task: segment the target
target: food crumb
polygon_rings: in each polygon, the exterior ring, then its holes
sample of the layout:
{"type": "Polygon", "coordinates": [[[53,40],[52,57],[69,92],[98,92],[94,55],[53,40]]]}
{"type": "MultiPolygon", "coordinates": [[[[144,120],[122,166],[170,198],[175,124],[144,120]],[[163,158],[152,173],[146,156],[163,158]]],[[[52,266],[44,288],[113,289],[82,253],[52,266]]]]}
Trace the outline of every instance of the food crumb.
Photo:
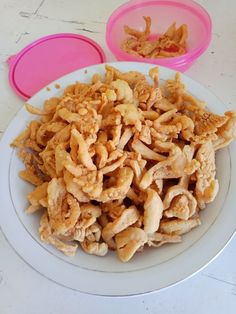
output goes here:
{"type": "Polygon", "coordinates": [[[47,92],[48,91],[51,91],[50,87],[46,87],[47,92]]]}
{"type": "Polygon", "coordinates": [[[88,70],[86,68],[84,72],[86,75],[88,72],[88,70]]]}
{"type": "Polygon", "coordinates": [[[54,86],[56,87],[54,88],[60,89],[62,87],[60,85],[56,83],[54,86]]]}
{"type": "Polygon", "coordinates": [[[79,109],[78,113],[82,116],[86,115],[88,112],[88,110],[84,108],[80,108],[82,109],[79,109]]]}

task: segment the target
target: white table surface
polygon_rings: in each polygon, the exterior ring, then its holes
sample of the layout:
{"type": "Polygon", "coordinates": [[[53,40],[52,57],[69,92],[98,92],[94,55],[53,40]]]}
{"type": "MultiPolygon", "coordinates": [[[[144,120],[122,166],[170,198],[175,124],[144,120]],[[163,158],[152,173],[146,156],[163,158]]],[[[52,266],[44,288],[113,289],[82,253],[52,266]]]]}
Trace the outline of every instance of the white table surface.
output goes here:
{"type": "MultiPolygon", "coordinates": [[[[0,231],[0,314],[25,314],[58,313],[83,314],[95,312],[99,314],[114,313],[153,313],[164,314],[179,313],[183,314],[196,313],[218,314],[225,313],[229,314],[236,313],[236,236],[220,255],[208,266],[202,271],[186,281],[166,290],[148,295],[129,298],[108,298],[98,297],[82,294],[60,286],[44,278],[23,262],[10,246],[0,231]]],[[[104,36],[106,20],[113,10],[125,1],[117,0],[0,0],[0,133],[3,133],[7,125],[17,111],[21,108],[23,101],[10,89],[7,78],[8,70],[6,59],[34,40],[45,35],[61,32],[70,32],[79,33],[90,37],[102,45],[109,61],[115,60],[106,48],[104,36]]],[[[205,85],[214,93],[229,107],[236,109],[236,90],[235,86],[236,78],[236,0],[201,0],[197,1],[207,9],[213,19],[213,35],[211,44],[207,52],[186,72],[189,76],[205,85]]]]}

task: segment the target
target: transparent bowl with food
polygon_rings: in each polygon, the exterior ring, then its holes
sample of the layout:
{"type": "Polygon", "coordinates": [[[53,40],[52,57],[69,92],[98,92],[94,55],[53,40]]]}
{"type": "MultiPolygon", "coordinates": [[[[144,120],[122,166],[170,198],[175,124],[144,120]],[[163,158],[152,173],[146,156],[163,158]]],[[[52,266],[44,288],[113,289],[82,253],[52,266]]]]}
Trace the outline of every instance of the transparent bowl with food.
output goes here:
{"type": "Polygon", "coordinates": [[[131,0],[118,8],[114,11],[108,20],[106,28],[106,41],[109,48],[118,61],[135,61],[156,64],[184,72],[201,56],[208,47],[211,40],[211,32],[212,28],[211,19],[209,15],[203,7],[191,0],[131,0]],[[184,26],[185,33],[184,44],[181,48],[179,43],[172,45],[174,39],[178,38],[181,42],[181,34],[184,26]],[[163,43],[166,39],[166,34],[173,38],[168,38],[166,47],[164,47],[164,53],[156,53],[163,47],[163,43]],[[143,44],[146,51],[143,53],[143,44]],[[127,47],[127,40],[129,37],[128,48],[127,47]],[[163,39],[161,45],[159,38],[163,39]],[[156,48],[154,43],[158,41],[156,48]],[[136,45],[134,41],[139,41],[136,45]]]}

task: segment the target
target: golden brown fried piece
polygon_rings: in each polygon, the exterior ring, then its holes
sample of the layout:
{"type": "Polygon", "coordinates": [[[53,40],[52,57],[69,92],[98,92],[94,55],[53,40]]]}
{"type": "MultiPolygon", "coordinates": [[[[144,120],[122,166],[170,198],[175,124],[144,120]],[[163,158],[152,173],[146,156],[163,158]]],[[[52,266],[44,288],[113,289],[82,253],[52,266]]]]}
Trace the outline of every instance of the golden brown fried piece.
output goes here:
{"type": "Polygon", "coordinates": [[[163,213],[163,205],[162,201],[160,197],[156,191],[150,188],[148,188],[146,194],[147,192],[147,197],[144,204],[144,219],[143,217],[144,230],[147,234],[151,234],[157,231],[159,227],[160,221],[162,217],[163,213]]]}
{"type": "Polygon", "coordinates": [[[28,199],[31,205],[26,209],[26,212],[29,214],[33,213],[42,207],[41,201],[45,199],[46,198],[47,200],[47,194],[48,182],[45,182],[35,188],[34,190],[27,195],[27,199],[28,199]]]}
{"type": "Polygon", "coordinates": [[[128,227],[133,224],[138,220],[139,216],[138,209],[134,206],[132,206],[127,209],[124,210],[120,217],[119,217],[112,222],[107,224],[103,230],[102,233],[103,240],[107,243],[109,247],[114,249],[115,247],[115,243],[113,239],[112,238],[117,234],[124,230],[128,227]]]}
{"type": "Polygon", "coordinates": [[[236,138],[236,113],[232,111],[229,111],[225,113],[225,116],[228,118],[224,124],[219,127],[216,133],[217,137],[218,138],[214,141],[213,142],[214,149],[217,150],[226,146],[230,144],[231,141],[235,138],[236,138]]]}
{"type": "Polygon", "coordinates": [[[141,41],[144,40],[146,40],[150,34],[151,23],[151,19],[150,17],[146,17],[144,16],[143,18],[145,22],[145,29],[142,33],[142,31],[138,31],[129,27],[130,26],[125,25],[124,28],[125,32],[130,35],[134,37],[135,37],[141,41]]]}
{"type": "Polygon", "coordinates": [[[182,235],[189,232],[192,229],[201,224],[200,219],[198,218],[193,218],[191,219],[185,220],[177,219],[166,221],[161,222],[160,227],[160,232],[167,234],[174,235],[182,235]]]}
{"type": "Polygon", "coordinates": [[[169,218],[176,217],[184,220],[188,220],[189,218],[195,214],[197,206],[197,202],[193,195],[192,196],[191,192],[182,187],[178,185],[177,185],[170,187],[165,195],[163,202],[164,210],[165,208],[164,216],[169,218]]]}
{"type": "Polygon", "coordinates": [[[217,179],[215,179],[216,172],[215,157],[215,153],[213,145],[211,141],[202,144],[197,152],[196,156],[196,160],[199,161],[200,165],[199,169],[197,170],[196,175],[197,180],[196,185],[195,192],[198,203],[198,205],[201,209],[205,208],[205,204],[213,201],[217,194],[219,189],[219,184],[217,179]]]}
{"type": "Polygon", "coordinates": [[[78,247],[78,245],[76,244],[67,244],[60,240],[57,236],[53,235],[52,229],[47,216],[47,215],[46,211],[41,218],[39,232],[41,240],[54,246],[59,250],[63,252],[65,255],[70,256],[74,256],[78,247]]]}
{"type": "Polygon", "coordinates": [[[115,237],[118,255],[121,261],[125,262],[129,261],[138,249],[142,247],[147,241],[147,236],[145,232],[141,229],[136,227],[128,227],[128,228],[121,232],[116,235],[115,237]]]}

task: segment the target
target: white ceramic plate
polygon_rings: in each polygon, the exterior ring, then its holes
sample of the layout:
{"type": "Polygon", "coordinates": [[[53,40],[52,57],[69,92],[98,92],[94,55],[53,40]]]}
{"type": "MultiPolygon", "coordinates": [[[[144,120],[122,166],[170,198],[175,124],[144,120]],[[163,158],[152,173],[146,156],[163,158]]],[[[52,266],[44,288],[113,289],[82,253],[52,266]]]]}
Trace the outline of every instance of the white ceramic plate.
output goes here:
{"type": "MultiPolygon", "coordinates": [[[[207,264],[222,250],[234,233],[236,225],[235,197],[233,191],[236,184],[236,165],[230,162],[236,158],[236,143],[231,144],[230,148],[224,149],[217,154],[217,177],[220,183],[220,190],[214,202],[208,206],[201,214],[202,225],[184,236],[181,244],[170,244],[157,249],[145,249],[143,254],[138,254],[128,263],[124,264],[117,259],[115,253],[111,252],[104,258],[88,255],[79,250],[75,257],[69,258],[65,256],[52,247],[41,242],[38,235],[39,214],[27,215],[23,212],[27,205],[26,195],[33,187],[18,178],[18,172],[23,168],[23,164],[17,157],[15,150],[9,147],[10,142],[23,130],[32,117],[23,107],[14,118],[8,127],[2,139],[0,146],[0,180],[1,194],[0,219],[2,230],[13,247],[22,258],[37,271],[46,277],[64,286],[86,293],[111,296],[119,296],[140,294],[162,289],[179,282],[194,274],[207,264]]],[[[220,101],[204,87],[182,74],[182,79],[190,93],[207,102],[210,110],[222,114],[225,110],[220,101]]],[[[78,80],[87,82],[94,73],[104,73],[104,65],[96,65],[87,68],[87,74],[84,69],[76,71],[61,78],[56,81],[63,88],[78,80]]],[[[35,106],[40,107],[45,99],[58,95],[62,92],[54,87],[55,82],[50,85],[50,92],[44,88],[27,102],[35,106]]],[[[112,64],[122,71],[137,70],[146,74],[152,66],[147,64],[122,62],[112,64]]],[[[174,71],[164,68],[160,68],[160,77],[165,80],[174,76],[174,71]]]]}

